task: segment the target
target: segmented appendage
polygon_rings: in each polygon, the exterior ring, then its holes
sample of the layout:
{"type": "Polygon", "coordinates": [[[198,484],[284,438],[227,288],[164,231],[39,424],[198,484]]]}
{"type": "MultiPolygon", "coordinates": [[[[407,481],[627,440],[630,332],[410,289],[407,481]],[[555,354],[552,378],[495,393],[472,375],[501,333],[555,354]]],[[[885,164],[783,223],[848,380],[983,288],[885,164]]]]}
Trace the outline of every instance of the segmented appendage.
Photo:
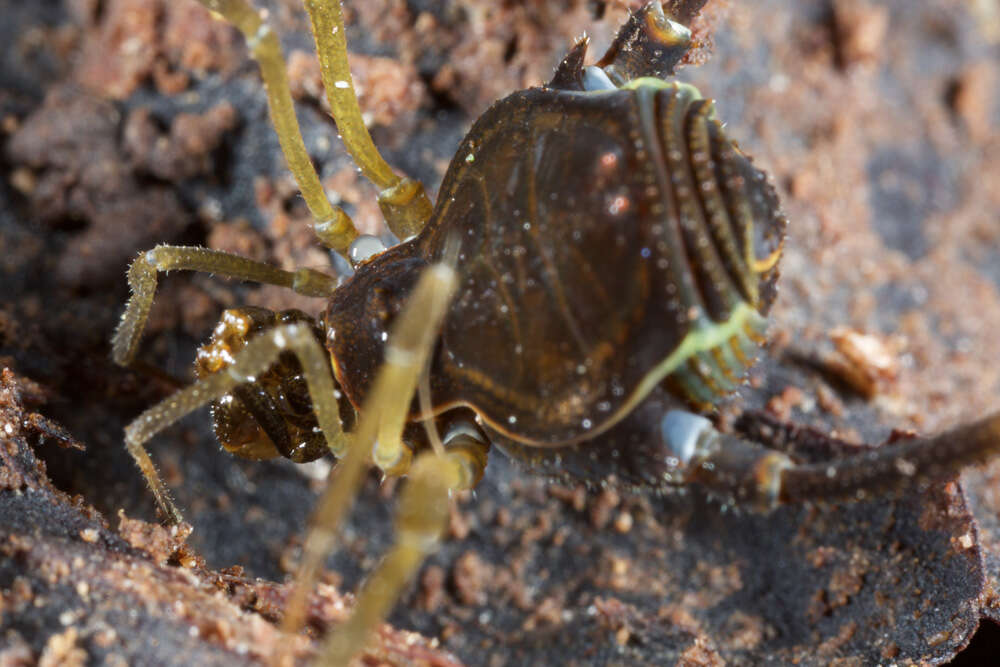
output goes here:
{"type": "Polygon", "coordinates": [[[677,282],[677,295],[690,318],[691,332],[682,343],[679,361],[665,382],[672,391],[702,410],[711,408],[719,398],[735,390],[755,360],[760,344],[765,340],[766,314],[774,297],[777,270],[787,221],[780,212],[776,194],[762,171],[755,168],[750,161],[726,136],[710,100],[703,99],[694,87],[684,84],[655,85],[654,113],[664,169],[671,185],[668,195],[682,238],[686,274],[677,282]]]}
{"type": "MultiPolygon", "coordinates": [[[[325,439],[319,428],[299,362],[292,353],[284,353],[267,371],[236,387],[234,391],[211,403],[212,422],[216,437],[226,450],[243,458],[259,460],[282,456],[297,462],[312,461],[322,456],[327,450],[325,439]]],[[[238,352],[257,334],[281,324],[303,323],[312,326],[318,342],[323,342],[322,333],[311,318],[300,311],[292,310],[275,313],[261,308],[246,307],[225,311],[209,341],[198,349],[195,367],[199,379],[214,373],[225,372],[238,352]]]]}

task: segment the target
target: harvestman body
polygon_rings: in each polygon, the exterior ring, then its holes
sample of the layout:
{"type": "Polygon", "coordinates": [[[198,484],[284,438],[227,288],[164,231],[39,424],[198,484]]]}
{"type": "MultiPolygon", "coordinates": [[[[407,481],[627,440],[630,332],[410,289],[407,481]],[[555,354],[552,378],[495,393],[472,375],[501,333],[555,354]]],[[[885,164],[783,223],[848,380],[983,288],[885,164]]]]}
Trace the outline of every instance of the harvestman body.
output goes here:
{"type": "Polygon", "coordinates": [[[361,119],[348,66],[339,1],[306,0],[333,118],[355,163],[380,188],[379,203],[391,231],[405,241],[388,249],[358,233],[345,213],[329,204],[299,133],[277,38],[244,0],[201,0],[241,30],[260,65],[281,147],[313,216],[319,241],[354,262],[357,273],[339,288],[333,277],[308,269],[285,271],[235,255],[199,248],[161,246],[140,254],[128,273],[133,295],[112,344],[115,361],[127,365],[134,358],[160,272],[183,268],[283,286],[328,301],[318,320],[298,311],[229,310],[198,356],[198,382],[146,411],[126,428],[126,443],[169,521],[181,519],[143,446],[155,433],[202,405],[211,403],[216,434],[226,450],[247,458],[285,457],[306,462],[332,452],[341,462],[318,507],[283,626],[294,631],[301,624],[305,596],[359,485],[365,462],[409,479],[399,503],[396,544],[365,586],[353,615],[330,639],[323,659],[340,665],[356,654],[439,539],[448,515],[449,492],[472,487],[481,479],[491,443],[533,469],[601,483],[612,477],[630,487],[665,491],[696,482],[727,500],[767,510],[781,503],[852,498],[860,491],[899,487],[951,473],[1000,450],[1000,415],[933,438],[914,438],[852,457],[803,464],[787,453],[718,432],[702,413],[738,387],[764,338],[767,313],[774,298],[786,223],[771,185],[724,133],[712,103],[691,86],[667,80],[690,45],[690,32],[652,3],[632,15],[601,60],[585,67],[586,39],[573,46],[549,84],[512,94],[486,111],[462,141],[433,207],[420,184],[396,175],[376,151],[361,119]]]}

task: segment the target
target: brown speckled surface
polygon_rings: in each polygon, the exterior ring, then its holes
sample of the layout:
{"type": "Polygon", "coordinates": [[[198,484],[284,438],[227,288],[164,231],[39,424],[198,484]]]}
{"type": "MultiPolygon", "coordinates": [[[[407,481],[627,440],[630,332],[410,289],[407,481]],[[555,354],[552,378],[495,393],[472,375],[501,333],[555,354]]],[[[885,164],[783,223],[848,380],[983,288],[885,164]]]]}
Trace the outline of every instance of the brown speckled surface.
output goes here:
{"type": "MultiPolygon", "coordinates": [[[[860,442],[879,443],[895,428],[934,431],[1000,408],[1000,70],[1000,11],[995,2],[842,0],[806,2],[710,0],[702,30],[716,45],[706,63],[680,73],[716,101],[730,134],[775,180],[791,222],[769,356],[744,394],[744,403],[860,442]],[[878,374],[868,401],[832,369],[845,358],[829,334],[836,329],[870,336],[893,370],[878,374]]],[[[636,497],[556,486],[522,474],[496,455],[478,492],[460,502],[447,542],[391,617],[395,626],[434,637],[466,664],[665,664],[945,662],[968,643],[982,615],[1000,621],[995,592],[1000,571],[998,463],[922,494],[846,506],[782,509],[767,517],[728,513],[704,499],[636,497]]],[[[301,223],[304,210],[282,168],[258,81],[239,40],[190,3],[135,0],[25,4],[7,0],[0,36],[13,47],[0,53],[1,197],[0,361],[45,387],[43,411],[88,446],[84,453],[38,442],[56,487],[80,496],[106,516],[154,517],[151,501],[120,443],[127,419],[170,391],[170,381],[115,369],[107,359],[107,341],[126,294],[123,274],[129,256],[157,241],[203,243],[291,266],[331,267],[301,223]],[[161,136],[183,149],[159,149],[161,136]]],[[[624,15],[618,4],[587,1],[396,0],[348,2],[350,47],[365,56],[354,63],[377,140],[393,164],[435,188],[450,155],[474,116],[499,95],[544,80],[576,35],[587,29],[599,54],[624,15]]],[[[150,447],[195,529],[187,544],[214,569],[241,565],[248,575],[277,581],[288,575],[318,484],[288,463],[238,463],[217,450],[203,413],[170,430],[150,447]]],[[[223,307],[239,303],[320,308],[275,291],[180,275],[164,280],[141,357],[186,381],[194,349],[223,307]]],[[[308,60],[297,61],[306,141],[331,187],[366,230],[379,224],[373,188],[356,176],[317,105],[308,60]]],[[[391,493],[371,481],[354,511],[329,579],[351,591],[390,541],[391,493]]],[[[90,646],[96,636],[38,624],[3,607],[3,648],[36,658],[49,646],[90,646]]],[[[312,50],[297,2],[270,6],[287,52],[312,50]]],[[[987,658],[997,635],[983,631],[967,664],[987,658]]],[[[5,544],[31,527],[0,523],[5,544]]],[[[0,578],[6,601],[18,572],[0,578]]]]}

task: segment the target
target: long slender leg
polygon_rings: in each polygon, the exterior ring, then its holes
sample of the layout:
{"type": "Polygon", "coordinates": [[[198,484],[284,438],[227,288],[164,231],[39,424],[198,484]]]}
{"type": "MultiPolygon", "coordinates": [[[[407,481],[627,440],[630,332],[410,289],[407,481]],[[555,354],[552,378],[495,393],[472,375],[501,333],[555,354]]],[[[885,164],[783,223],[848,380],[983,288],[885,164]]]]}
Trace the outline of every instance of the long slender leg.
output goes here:
{"type": "Polygon", "coordinates": [[[748,410],[743,412],[733,424],[734,431],[745,439],[765,444],[769,448],[782,452],[802,463],[827,463],[834,460],[847,457],[867,449],[864,445],[853,446],[829,435],[827,431],[811,426],[781,420],[763,410],[748,410]]]}
{"type": "Polygon", "coordinates": [[[342,139],[348,151],[365,176],[380,188],[379,203],[388,225],[398,238],[404,239],[418,233],[430,216],[432,206],[420,182],[398,176],[379,154],[363,121],[349,68],[344,25],[340,0],[305,0],[305,5],[310,17],[320,62],[322,79],[332,113],[342,139]]]}
{"type": "Polygon", "coordinates": [[[387,345],[385,365],[380,371],[383,380],[396,393],[391,399],[372,403],[371,409],[377,414],[378,426],[372,457],[375,464],[388,474],[402,474],[409,464],[401,438],[410,404],[421,376],[425,374],[428,358],[456,284],[455,271],[447,264],[438,264],[428,269],[407,305],[406,310],[387,345]]]}
{"type": "Polygon", "coordinates": [[[394,544],[361,591],[350,618],[333,632],[326,642],[317,659],[317,665],[346,665],[353,656],[363,648],[370,632],[387,614],[403,587],[437,543],[447,523],[449,512],[449,491],[458,481],[457,467],[453,461],[428,451],[416,458],[398,501],[394,544]]]}
{"type": "Polygon", "coordinates": [[[433,451],[425,452],[415,460],[398,503],[395,525],[396,529],[395,543],[380,565],[371,575],[359,595],[357,604],[350,618],[332,634],[325,644],[316,663],[324,665],[344,665],[363,649],[373,630],[383,621],[409,581],[413,579],[424,560],[436,550],[449,519],[450,492],[471,487],[482,475],[487,444],[466,436],[458,436],[462,443],[448,442],[448,453],[442,456],[433,451]]]}
{"type": "Polygon", "coordinates": [[[181,522],[181,515],[170,499],[165,486],[159,477],[143,445],[161,430],[202,406],[221,397],[265,370],[286,350],[293,352],[299,359],[317,420],[331,451],[339,457],[350,449],[348,437],[342,430],[328,358],[308,326],[299,324],[290,324],[276,327],[249,341],[226,369],[206,377],[172,395],[160,403],[146,410],[125,428],[126,447],[141,469],[163,513],[173,523],[181,522]]]}
{"type": "Polygon", "coordinates": [[[438,264],[425,271],[390,333],[385,362],[361,411],[361,416],[354,438],[354,445],[332,474],[332,478],[316,509],[296,580],[296,588],[289,602],[283,624],[284,630],[295,631],[300,626],[307,592],[312,586],[321,561],[329,551],[336,529],[354,497],[360,481],[363,464],[376,445],[384,453],[379,459],[389,468],[404,472],[410,451],[401,444],[402,421],[393,418],[409,406],[413,392],[406,393],[399,383],[409,372],[415,383],[429,352],[431,340],[439,328],[456,282],[454,270],[446,264],[438,264]],[[382,426],[386,420],[388,414],[388,421],[398,423],[398,430],[394,436],[382,426]]]}
{"type": "Polygon", "coordinates": [[[978,421],[961,425],[934,436],[910,438],[881,446],[867,452],[825,463],[804,464],[783,471],[781,482],[781,502],[800,502],[815,499],[850,499],[898,489],[911,488],[918,484],[944,479],[956,474],[966,466],[984,462],[1000,453],[1000,412],[978,421]]]}
{"type": "Polygon", "coordinates": [[[672,411],[664,417],[663,432],[666,441],[683,465],[683,481],[699,483],[734,502],[747,503],[766,511],[778,505],[814,501],[847,501],[861,499],[875,494],[916,488],[929,481],[946,479],[968,465],[983,462],[1000,452],[1000,413],[957,427],[935,436],[911,438],[822,462],[796,463],[787,455],[739,437],[720,433],[704,418],[681,411],[672,411]]]}
{"type": "Polygon", "coordinates": [[[252,56],[257,60],[266,89],[271,118],[288,165],[314,218],[313,228],[322,243],[347,258],[350,244],[359,234],[344,211],[330,203],[306,149],[295,113],[279,40],[257,11],[243,0],[198,0],[209,9],[224,17],[243,33],[252,56]]]}
{"type": "Polygon", "coordinates": [[[446,263],[430,266],[422,275],[389,334],[385,360],[362,407],[352,446],[335,470],[314,514],[293,591],[288,603],[282,625],[284,630],[291,633],[297,632],[302,623],[307,595],[312,588],[323,560],[331,549],[336,529],[357,493],[365,460],[371,455],[382,469],[397,474],[404,474],[410,463],[411,451],[400,442],[405,413],[410,404],[418,377],[423,369],[457,283],[454,269],[446,263]]]}
{"type": "Polygon", "coordinates": [[[161,245],[140,254],[129,269],[128,280],[132,293],[112,341],[112,359],[120,365],[128,365],[133,359],[155,295],[158,271],[190,270],[217,274],[227,277],[287,287],[304,296],[328,297],[337,286],[334,279],[318,271],[306,268],[293,271],[285,271],[264,263],[228,253],[197,247],[189,247],[161,245]]]}

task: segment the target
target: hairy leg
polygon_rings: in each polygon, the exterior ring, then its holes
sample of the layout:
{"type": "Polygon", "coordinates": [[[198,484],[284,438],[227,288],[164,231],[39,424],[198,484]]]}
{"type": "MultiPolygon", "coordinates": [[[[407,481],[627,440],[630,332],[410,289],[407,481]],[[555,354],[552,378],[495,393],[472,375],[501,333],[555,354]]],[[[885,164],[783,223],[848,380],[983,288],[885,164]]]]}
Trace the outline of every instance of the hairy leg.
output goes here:
{"type": "Polygon", "coordinates": [[[974,422],[963,424],[936,435],[910,438],[882,445],[869,451],[827,462],[798,465],[785,471],[782,476],[781,502],[799,502],[817,499],[848,499],[870,497],[875,494],[911,488],[933,481],[947,479],[969,465],[986,462],[1000,452],[1000,412],[974,422]]]}
{"type": "Polygon", "coordinates": [[[342,430],[333,382],[329,370],[329,360],[307,325],[291,324],[277,327],[261,334],[247,343],[235,356],[231,364],[222,371],[205,377],[145,411],[125,428],[126,447],[141,469],[162,511],[171,523],[180,523],[181,515],[170,499],[165,486],[159,477],[143,445],[161,430],[202,406],[220,398],[267,369],[283,351],[293,352],[299,360],[319,426],[322,430],[329,448],[337,457],[342,456],[350,449],[348,437],[342,430]]]}
{"type": "Polygon", "coordinates": [[[133,361],[155,294],[158,271],[189,270],[221,275],[226,277],[287,287],[304,296],[328,297],[336,287],[335,279],[312,269],[302,269],[291,272],[233,254],[197,247],[160,245],[139,255],[128,271],[128,281],[132,294],[112,340],[112,359],[120,365],[127,366],[133,361]]]}

